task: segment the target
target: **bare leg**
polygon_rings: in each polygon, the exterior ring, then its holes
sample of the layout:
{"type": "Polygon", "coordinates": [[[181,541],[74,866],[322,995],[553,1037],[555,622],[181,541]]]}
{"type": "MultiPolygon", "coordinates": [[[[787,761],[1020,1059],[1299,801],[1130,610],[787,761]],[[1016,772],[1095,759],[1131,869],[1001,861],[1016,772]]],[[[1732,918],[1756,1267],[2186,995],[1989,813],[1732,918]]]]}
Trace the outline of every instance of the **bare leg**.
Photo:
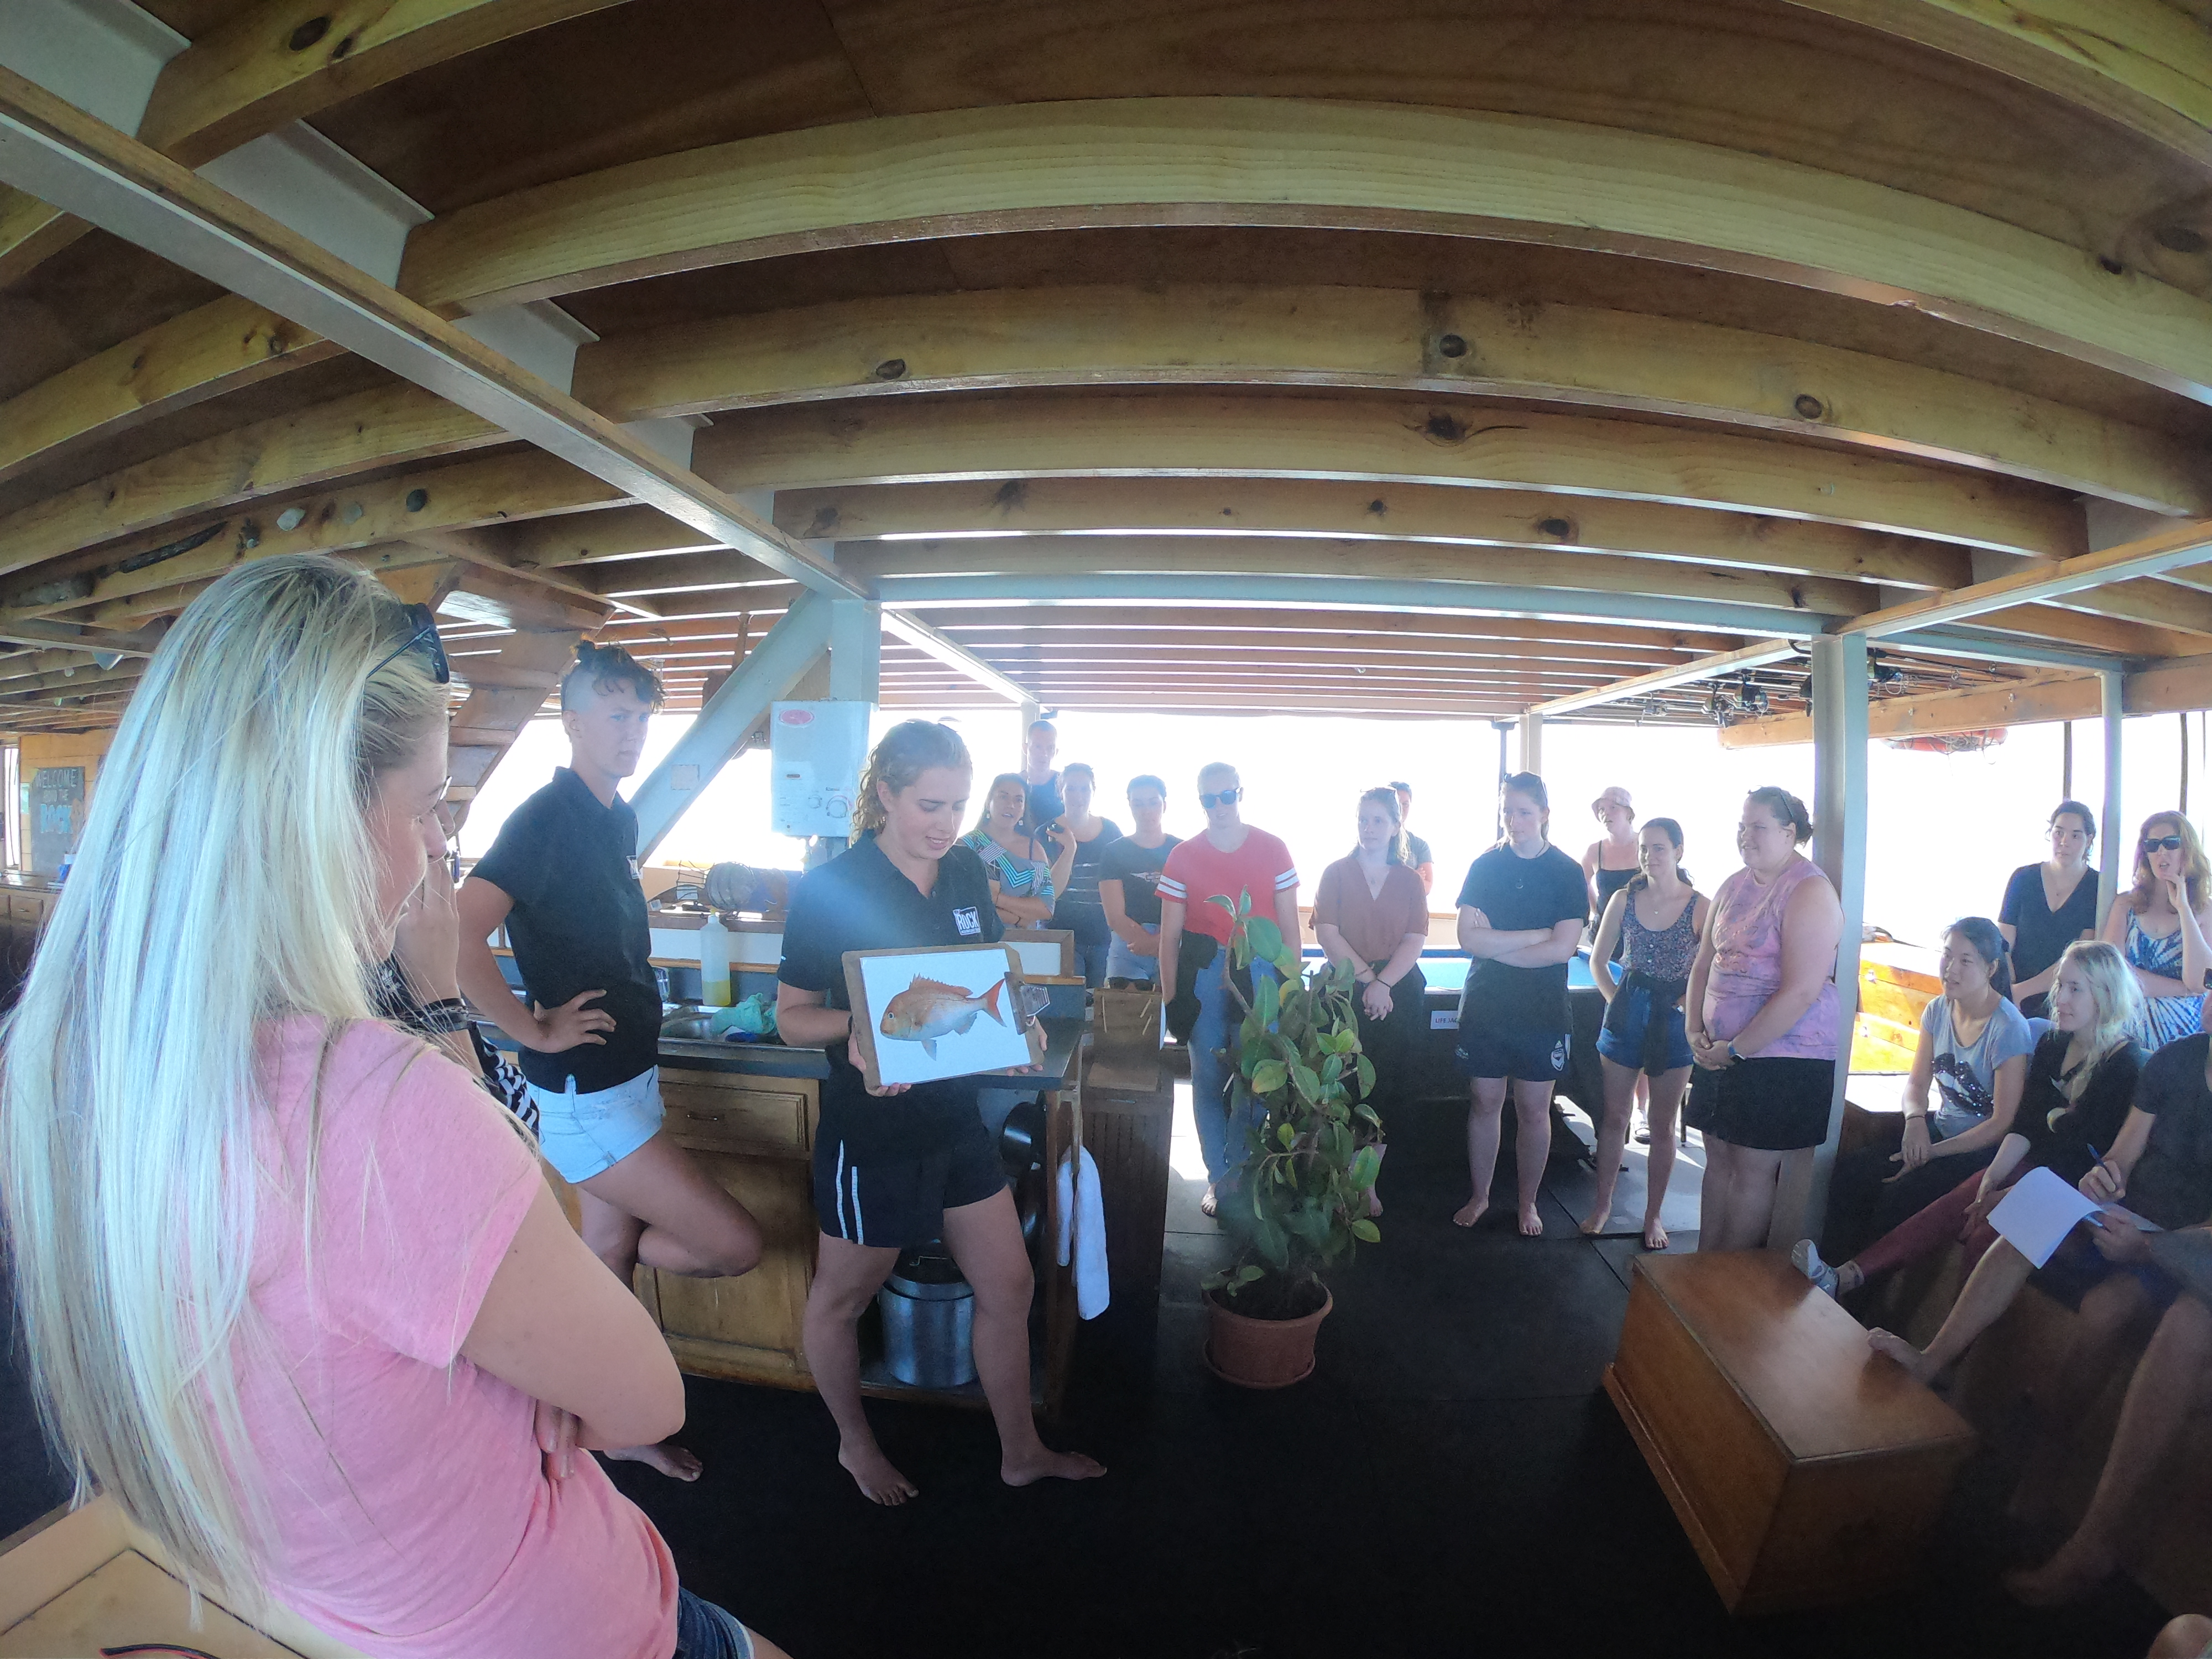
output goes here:
{"type": "Polygon", "coordinates": [[[2197,1614],[2182,1614],[2172,1620],[2163,1627],[2148,1650],[2145,1659],[2198,1659],[2212,1644],[2212,1617],[2197,1614]]]}
{"type": "Polygon", "coordinates": [[[1650,1080],[1650,1104],[1648,1121],[1651,1130],[1647,1166],[1647,1199],[1643,1238],[1645,1249],[1666,1249],[1670,1240],[1659,1218],[1678,1151],[1676,1121],[1689,1074],[1688,1068],[1679,1068],[1650,1080]]]}
{"type": "MultiPolygon", "coordinates": [[[[638,1264],[687,1276],[736,1276],[750,1270],[759,1261],[763,1243],[756,1220],[684,1150],[658,1133],[629,1156],[578,1186],[582,1237],[619,1280],[629,1285],[638,1264]]],[[[698,1480],[703,1467],[695,1454],[672,1441],[605,1451],[607,1459],[642,1462],[672,1478],[687,1481],[698,1480]]]]}
{"type": "Polygon", "coordinates": [[[1550,1105],[1553,1085],[1516,1079],[1513,1085],[1516,1115],[1516,1169],[1520,1233],[1526,1237],[1540,1237],[1544,1228],[1536,1204],[1548,1158],[1551,1138],[1550,1105]]]}
{"type": "Polygon", "coordinates": [[[1731,1202],[1731,1159],[1733,1147],[1709,1132],[1704,1137],[1705,1160],[1699,1191],[1699,1252],[1717,1251],[1720,1247],[1715,1241],[1728,1231],[1731,1202]]]}
{"type": "Polygon", "coordinates": [[[803,1338],[805,1354],[819,1393],[836,1424],[840,1437],[838,1459],[869,1499],[883,1505],[897,1505],[919,1492],[883,1455],[866,1419],[860,1389],[857,1321],[895,1266],[898,1252],[892,1247],[871,1247],[824,1235],[820,1238],[815,1277],[804,1315],[803,1338]]]}
{"type": "Polygon", "coordinates": [[[2105,1388],[2127,1339],[2147,1321],[2150,1310],[2147,1291],[2133,1274],[2115,1274],[2100,1282],[2083,1296],[2067,1352],[2046,1390],[2039,1390],[2036,1402],[2039,1431],[2025,1465],[2011,1507],[2016,1516],[2033,1517],[2046,1511],[2072,1445],[2073,1430],[2105,1388]]]}
{"type": "Polygon", "coordinates": [[[990,1198],[945,1212],[944,1240],[975,1295],[973,1345],[977,1370],[1002,1443],[1002,1480],[1018,1487],[1048,1477],[1084,1480],[1104,1474],[1104,1467],[1081,1453],[1055,1453],[1043,1444],[1036,1427],[1031,1405],[1028,1316],[1034,1293],[1034,1280],[1011,1192],[1002,1189],[990,1198]]]}
{"type": "Polygon", "coordinates": [[[1610,1215],[1621,1158],[1624,1154],[1634,1095],[1642,1073],[1601,1057],[1604,1098],[1595,1150],[1595,1191],[1591,1208],[1579,1226],[1584,1235],[1600,1234],[1610,1215]]]}
{"type": "MultiPolygon", "coordinates": [[[[1721,1161],[1726,1185],[1721,1224],[1717,1228],[1701,1216],[1700,1251],[1729,1251],[1760,1249],[1765,1244],[1784,1153],[1729,1144],[1725,1159],[1721,1161]]],[[[1718,1142],[1708,1135],[1709,1159],[1713,1157],[1711,1147],[1718,1142]]]]}
{"type": "Polygon", "coordinates": [[[1507,1084],[1504,1079],[1477,1079],[1471,1081],[1471,1103],[1467,1133],[1472,1198],[1452,1218],[1455,1224],[1467,1228],[1476,1224],[1486,1211],[1499,1143],[1501,1120],[1507,1084]]]}
{"type": "Polygon", "coordinates": [[[2033,1264],[2014,1247],[2002,1239],[1985,1254],[1969,1276],[1955,1304],[1924,1353],[1885,1329],[1869,1331],[1869,1342],[1876,1351],[1891,1358],[1923,1382],[1929,1382],[1960,1358],[1975,1339],[2005,1311],[2033,1271],[2033,1264]]]}

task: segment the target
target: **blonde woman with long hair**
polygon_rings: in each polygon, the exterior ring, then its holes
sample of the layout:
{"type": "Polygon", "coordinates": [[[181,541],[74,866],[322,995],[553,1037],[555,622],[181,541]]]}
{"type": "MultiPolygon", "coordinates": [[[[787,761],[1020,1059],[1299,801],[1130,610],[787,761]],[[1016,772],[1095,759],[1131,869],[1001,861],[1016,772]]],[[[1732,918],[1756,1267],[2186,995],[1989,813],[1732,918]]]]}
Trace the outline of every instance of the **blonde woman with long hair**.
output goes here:
{"type": "Polygon", "coordinates": [[[1955,1237],[1966,1243],[1970,1269],[1996,1238],[1985,1218],[2004,1192],[2030,1169],[2044,1165],[2075,1185],[2113,1145],[2132,1105],[2145,1053],[2132,1035],[2142,1003],[2133,973],[2118,949],[2106,942],[2076,941],[2063,952],[2053,972],[2050,997],[2051,1024],[2031,1054],[2017,1111],[1987,1168],[1968,1176],[1858,1254],[1833,1269],[1824,1265],[1812,1240],[1801,1240],[1792,1253],[1797,1266],[1831,1295],[1847,1294],[1875,1276],[1923,1258],[1955,1237]]]}
{"type": "MultiPolygon", "coordinates": [[[[41,1415],[85,1492],[95,1483],[161,1543],[191,1585],[249,1614],[273,1599],[368,1655],[655,1658],[771,1651],[719,1609],[679,1591],[671,1553],[652,1526],[577,1449],[657,1442],[682,1422],[681,1379],[650,1318],[568,1225],[520,1126],[445,1053],[373,1017],[368,980],[445,842],[434,816],[447,784],[445,662],[431,617],[334,560],[271,557],[230,573],[188,608],[154,657],[116,735],[74,867],[9,1027],[0,1113],[0,1182],[41,1415]]],[[[457,994],[451,951],[427,994],[457,994]]]]}
{"type": "Polygon", "coordinates": [[[2212,870],[2193,824],[2178,811],[2154,813],[2142,825],[2136,844],[2132,888],[2116,897],[2099,938],[2122,949],[2145,1000],[2134,1035],[2152,1051],[2204,1029],[2203,1004],[2212,962],[2212,870]]]}

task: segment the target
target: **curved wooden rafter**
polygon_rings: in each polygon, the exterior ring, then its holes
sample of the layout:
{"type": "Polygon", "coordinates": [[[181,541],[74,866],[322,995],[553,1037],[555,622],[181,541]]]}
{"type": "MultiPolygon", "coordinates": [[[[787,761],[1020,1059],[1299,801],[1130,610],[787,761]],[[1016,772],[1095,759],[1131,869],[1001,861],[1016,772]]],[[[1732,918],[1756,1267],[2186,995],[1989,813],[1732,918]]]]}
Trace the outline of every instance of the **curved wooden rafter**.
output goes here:
{"type": "Polygon", "coordinates": [[[1254,99],[1143,99],[954,111],[811,128],[641,161],[459,210],[411,233],[398,286],[430,307],[466,312],[807,247],[1098,225],[1279,224],[1525,240],[1711,266],[1916,308],[2105,368],[2199,400],[2212,400],[2212,305],[2138,272],[2106,270],[2081,249],[1902,191],[1733,151],[1636,132],[1479,112],[1254,99]]]}

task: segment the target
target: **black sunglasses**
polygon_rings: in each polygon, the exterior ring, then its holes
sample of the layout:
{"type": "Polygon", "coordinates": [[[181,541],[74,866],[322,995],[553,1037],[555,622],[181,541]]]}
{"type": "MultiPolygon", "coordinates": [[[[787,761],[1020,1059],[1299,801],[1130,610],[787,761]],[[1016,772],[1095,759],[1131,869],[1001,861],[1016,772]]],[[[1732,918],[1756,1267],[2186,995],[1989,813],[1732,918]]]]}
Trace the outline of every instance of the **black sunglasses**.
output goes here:
{"type": "Polygon", "coordinates": [[[1212,793],[1200,792],[1197,798],[1202,809],[1210,810],[1218,805],[1234,804],[1240,800],[1243,792],[1239,787],[1212,793]]]}
{"type": "Polygon", "coordinates": [[[424,647],[426,663],[435,683],[443,686],[451,683],[450,665],[437,631],[434,614],[428,605],[410,603],[404,607],[404,613],[412,628],[406,640],[371,670],[372,676],[409,652],[424,647]]]}
{"type": "Polygon", "coordinates": [[[2161,837],[2144,837],[2140,844],[2144,851],[2162,850],[2179,850],[2185,844],[2183,837],[2178,835],[2168,835],[2161,837]]]}

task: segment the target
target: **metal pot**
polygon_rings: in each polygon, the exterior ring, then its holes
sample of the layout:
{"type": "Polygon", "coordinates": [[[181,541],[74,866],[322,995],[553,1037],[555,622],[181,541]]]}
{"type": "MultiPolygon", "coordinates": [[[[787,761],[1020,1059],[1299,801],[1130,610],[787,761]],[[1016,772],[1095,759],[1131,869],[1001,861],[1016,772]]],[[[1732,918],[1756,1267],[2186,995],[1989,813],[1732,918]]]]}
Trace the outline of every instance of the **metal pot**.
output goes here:
{"type": "Polygon", "coordinates": [[[974,1291],[948,1256],[911,1250],[902,1255],[877,1296],[883,1327],[886,1369],[900,1382],[927,1389],[951,1389],[972,1382],[976,1375],[972,1350],[974,1291]]]}

